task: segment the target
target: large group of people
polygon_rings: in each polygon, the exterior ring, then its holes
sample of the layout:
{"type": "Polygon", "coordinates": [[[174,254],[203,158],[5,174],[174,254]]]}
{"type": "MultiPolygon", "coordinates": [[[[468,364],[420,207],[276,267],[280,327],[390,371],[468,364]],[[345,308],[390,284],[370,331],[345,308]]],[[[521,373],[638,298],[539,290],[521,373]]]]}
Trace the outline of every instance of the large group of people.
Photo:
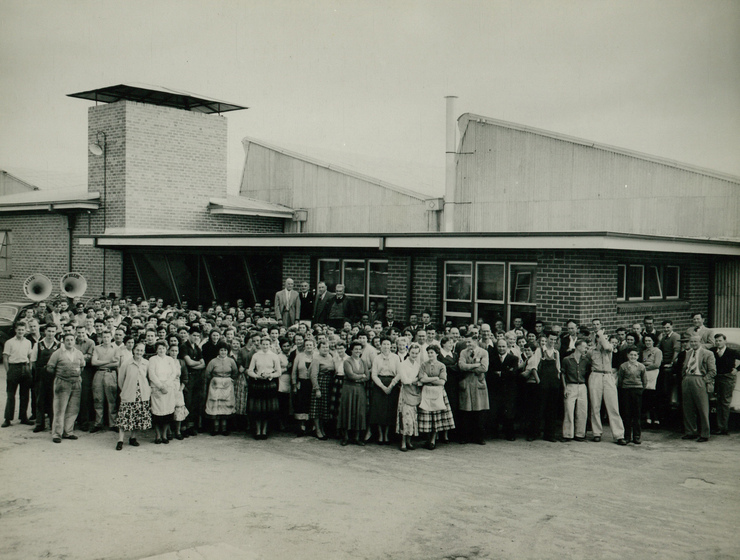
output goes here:
{"type": "Polygon", "coordinates": [[[393,440],[404,453],[420,444],[431,450],[450,441],[483,445],[492,438],[539,440],[551,442],[586,441],[589,425],[593,441],[601,441],[607,421],[614,441],[620,445],[641,444],[643,428],[684,430],[683,438],[706,443],[711,433],[728,434],[730,406],[740,355],[726,345],[725,336],[705,328],[700,312],[692,316],[693,326],[683,334],[674,332],[671,320],[663,321],[660,333],[652,317],[608,334],[598,318],[585,325],[569,319],[563,326],[535,321],[527,330],[521,317],[514,317],[509,331],[501,320],[467,325],[433,324],[430,311],[410,316],[408,324],[402,324],[391,309],[383,309],[371,302],[370,309],[358,311],[340,283],[333,294],[322,281],[314,293],[304,281],[297,292],[291,278],[272,300],[246,307],[243,300],[190,309],[186,302],[170,306],[160,299],[102,297],[86,301],[43,301],[28,309],[2,350],[7,376],[7,400],[3,428],[12,425],[18,391],[20,424],[31,424],[35,433],[45,431],[48,417],[53,443],[77,439],[76,431],[115,431],[115,449],[140,445],[137,436],[153,427],[155,445],[208,433],[214,436],[246,431],[260,441],[279,431],[362,446],[370,442],[388,446],[393,440]],[[710,397],[716,401],[716,415],[710,416],[710,397]]]}

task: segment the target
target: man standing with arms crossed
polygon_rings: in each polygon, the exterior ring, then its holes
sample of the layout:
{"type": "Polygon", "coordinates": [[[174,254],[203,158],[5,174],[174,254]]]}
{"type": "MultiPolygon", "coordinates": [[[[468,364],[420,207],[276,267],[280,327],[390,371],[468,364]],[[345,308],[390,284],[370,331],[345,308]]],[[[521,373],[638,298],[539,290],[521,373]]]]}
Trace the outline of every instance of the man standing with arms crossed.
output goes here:
{"type": "Polygon", "coordinates": [[[594,337],[594,347],[590,349],[588,353],[592,366],[592,372],[588,381],[588,388],[591,405],[591,421],[595,442],[600,442],[603,431],[601,419],[601,413],[602,401],[605,405],[613,437],[618,445],[627,445],[624,435],[624,429],[622,420],[619,414],[618,396],[616,384],[616,377],[612,368],[612,357],[613,347],[606,335],[599,319],[593,319],[593,326],[595,330],[594,337]]]}
{"type": "Polygon", "coordinates": [[[30,364],[30,360],[32,349],[31,341],[26,338],[26,324],[18,322],[15,328],[15,337],[6,340],[3,351],[3,361],[6,372],[6,380],[7,398],[4,417],[6,417],[1,427],[9,427],[15,415],[16,391],[20,391],[20,399],[19,418],[21,424],[33,425],[27,418],[32,378],[30,364]]]}

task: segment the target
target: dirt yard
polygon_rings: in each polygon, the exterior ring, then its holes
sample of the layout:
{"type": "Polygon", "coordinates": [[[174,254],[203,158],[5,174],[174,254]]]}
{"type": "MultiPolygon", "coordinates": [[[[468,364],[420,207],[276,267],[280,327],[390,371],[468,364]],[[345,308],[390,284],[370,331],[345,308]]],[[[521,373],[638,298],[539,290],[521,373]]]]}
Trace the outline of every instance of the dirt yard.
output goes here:
{"type": "MultiPolygon", "coordinates": [[[[4,559],[139,559],[202,546],[214,551],[208,558],[311,559],[315,558],[424,559],[491,558],[623,559],[658,558],[706,560],[740,558],[740,485],[738,475],[740,436],[714,437],[706,444],[682,441],[677,434],[645,433],[643,446],[619,447],[606,439],[600,443],[490,442],[484,447],[453,444],[401,453],[393,447],[340,447],[337,442],[278,435],[262,442],[241,435],[203,436],[154,446],[152,433],[140,438],[142,446],[115,451],[115,433],[80,434],[80,440],[52,444],[49,431],[33,435],[31,427],[15,424],[0,431],[0,556],[4,559]]],[[[192,549],[166,558],[205,558],[192,549]]]]}

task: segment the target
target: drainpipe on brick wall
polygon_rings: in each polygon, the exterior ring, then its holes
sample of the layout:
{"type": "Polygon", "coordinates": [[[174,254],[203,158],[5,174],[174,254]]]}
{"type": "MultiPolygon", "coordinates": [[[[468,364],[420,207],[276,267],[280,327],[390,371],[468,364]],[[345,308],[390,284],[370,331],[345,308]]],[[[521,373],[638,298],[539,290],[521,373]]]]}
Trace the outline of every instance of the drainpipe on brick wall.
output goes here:
{"type": "Polygon", "coordinates": [[[69,213],[71,214],[67,214],[67,218],[68,226],[67,225],[68,233],[68,271],[72,271],[72,260],[73,238],[73,230],[75,226],[76,222],[76,215],[69,213]]]}

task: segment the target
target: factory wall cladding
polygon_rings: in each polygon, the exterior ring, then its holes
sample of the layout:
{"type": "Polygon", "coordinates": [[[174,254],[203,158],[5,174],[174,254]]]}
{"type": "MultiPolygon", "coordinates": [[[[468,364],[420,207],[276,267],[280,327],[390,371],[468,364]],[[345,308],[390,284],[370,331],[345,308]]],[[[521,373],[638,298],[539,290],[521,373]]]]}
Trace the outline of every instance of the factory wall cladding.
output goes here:
{"type": "Polygon", "coordinates": [[[460,122],[464,128],[457,168],[456,231],[560,232],[565,231],[608,231],[654,235],[695,237],[740,238],[740,222],[736,218],[740,210],[740,178],[699,170],[657,158],[652,159],[596,145],[586,145],[581,141],[470,115],[462,115],[460,122]]]}

